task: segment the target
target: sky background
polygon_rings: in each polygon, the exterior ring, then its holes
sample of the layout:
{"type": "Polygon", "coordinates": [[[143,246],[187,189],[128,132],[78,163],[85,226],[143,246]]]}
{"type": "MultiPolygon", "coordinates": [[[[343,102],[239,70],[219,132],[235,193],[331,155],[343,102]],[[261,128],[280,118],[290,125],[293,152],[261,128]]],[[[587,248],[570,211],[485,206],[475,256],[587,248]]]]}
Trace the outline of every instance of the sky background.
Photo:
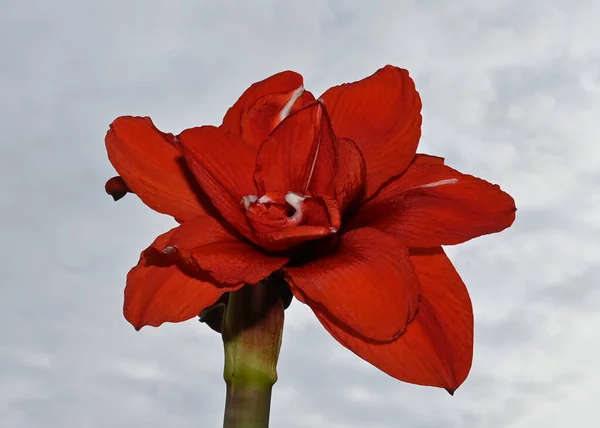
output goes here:
{"type": "Polygon", "coordinates": [[[517,220],[512,229],[446,249],[471,292],[475,314],[475,352],[472,373],[453,398],[443,390],[400,383],[362,361],[329,336],[306,307],[296,301],[289,307],[272,407],[271,426],[295,428],[478,428],[594,428],[600,419],[600,336],[600,131],[600,2],[579,0],[390,1],[257,0],[253,1],[141,0],[67,1],[0,0],[0,233],[0,426],[7,428],[189,428],[221,426],[225,389],[222,377],[222,339],[196,320],[136,331],[122,318],[122,295],[127,271],[137,262],[141,250],[174,224],[170,218],[153,212],[131,194],[116,205],[103,189],[105,180],[114,175],[102,141],[111,121],[119,115],[149,115],[161,130],[176,133],[194,125],[219,124],[225,111],[251,83],[288,68],[304,74],[306,87],[317,95],[334,84],[361,79],[387,63],[409,69],[423,100],[423,135],[419,151],[445,157],[448,165],[499,184],[517,200],[517,220]]]}

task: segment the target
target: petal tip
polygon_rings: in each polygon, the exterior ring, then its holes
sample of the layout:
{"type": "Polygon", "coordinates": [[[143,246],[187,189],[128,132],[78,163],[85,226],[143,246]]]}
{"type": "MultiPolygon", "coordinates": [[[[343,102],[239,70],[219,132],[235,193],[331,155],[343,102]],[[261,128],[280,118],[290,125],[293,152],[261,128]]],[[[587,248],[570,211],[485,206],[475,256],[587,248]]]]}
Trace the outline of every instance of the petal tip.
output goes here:
{"type": "Polygon", "coordinates": [[[127,193],[131,192],[124,180],[119,176],[115,176],[108,180],[105,185],[105,192],[111,196],[115,202],[124,197],[127,193]]]}

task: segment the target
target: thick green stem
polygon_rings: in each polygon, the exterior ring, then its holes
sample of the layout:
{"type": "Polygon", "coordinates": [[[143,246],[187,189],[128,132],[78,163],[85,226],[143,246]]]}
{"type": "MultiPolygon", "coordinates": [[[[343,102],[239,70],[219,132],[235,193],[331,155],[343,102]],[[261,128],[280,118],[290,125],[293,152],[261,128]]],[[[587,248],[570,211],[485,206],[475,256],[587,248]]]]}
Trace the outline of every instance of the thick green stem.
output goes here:
{"type": "Polygon", "coordinates": [[[276,367],[281,344],[284,318],[284,309],[273,284],[266,280],[256,284],[247,285],[237,291],[230,293],[229,300],[224,316],[222,330],[225,354],[224,378],[227,386],[227,392],[224,422],[224,428],[267,428],[269,421],[271,390],[277,379],[276,367]]]}

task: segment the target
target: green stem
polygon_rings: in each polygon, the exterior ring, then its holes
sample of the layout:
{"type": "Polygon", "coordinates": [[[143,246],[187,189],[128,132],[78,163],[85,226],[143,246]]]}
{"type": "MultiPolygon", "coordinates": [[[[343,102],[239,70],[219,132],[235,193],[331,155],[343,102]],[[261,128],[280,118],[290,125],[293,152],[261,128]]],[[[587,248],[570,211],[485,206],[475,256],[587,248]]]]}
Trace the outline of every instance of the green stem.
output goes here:
{"type": "Polygon", "coordinates": [[[224,316],[222,330],[225,354],[224,377],[227,387],[224,428],[268,428],[272,385],[277,381],[276,367],[281,344],[284,318],[283,306],[272,283],[266,280],[256,284],[247,285],[237,291],[230,293],[229,300],[224,316]]]}
{"type": "Polygon", "coordinates": [[[271,386],[267,385],[238,385],[227,383],[227,389],[226,404],[224,420],[224,428],[267,428],[269,424],[270,403],[271,395],[271,386]]]}

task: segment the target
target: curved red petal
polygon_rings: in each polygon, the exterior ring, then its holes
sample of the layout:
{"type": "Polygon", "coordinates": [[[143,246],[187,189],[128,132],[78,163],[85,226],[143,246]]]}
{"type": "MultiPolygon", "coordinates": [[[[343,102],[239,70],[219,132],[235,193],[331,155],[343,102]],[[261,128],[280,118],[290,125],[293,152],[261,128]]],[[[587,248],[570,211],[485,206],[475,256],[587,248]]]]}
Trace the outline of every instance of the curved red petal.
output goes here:
{"type": "Polygon", "coordinates": [[[352,202],[361,198],[366,180],[366,166],[361,152],[357,145],[352,141],[341,137],[337,142],[339,163],[338,170],[335,179],[335,188],[340,212],[344,213],[348,207],[352,202]]]}
{"type": "Polygon", "coordinates": [[[169,241],[161,250],[165,248],[172,248],[177,250],[182,257],[193,259],[202,270],[208,273],[219,282],[228,284],[249,283],[256,283],[264,279],[287,263],[288,257],[270,256],[263,253],[249,243],[239,238],[228,231],[215,219],[208,216],[199,216],[182,224],[178,227],[169,241]]]}
{"type": "Polygon", "coordinates": [[[125,182],[119,175],[108,180],[105,185],[105,189],[106,193],[112,196],[114,201],[117,201],[124,197],[126,194],[131,192],[131,191],[125,182]]]}
{"type": "Polygon", "coordinates": [[[417,153],[413,161],[413,164],[435,164],[442,165],[445,163],[445,159],[442,157],[435,156],[426,154],[417,153]]]}
{"type": "Polygon", "coordinates": [[[349,222],[350,227],[371,226],[392,234],[402,241],[407,247],[422,248],[458,244],[479,236],[502,231],[514,222],[516,209],[513,198],[501,190],[499,186],[469,175],[463,174],[447,166],[437,163],[417,162],[412,164],[403,175],[387,184],[369,201],[361,207],[356,217],[349,222]]]}
{"type": "Polygon", "coordinates": [[[403,172],[413,159],[417,148],[421,133],[421,101],[413,81],[406,70],[391,66],[386,66],[363,80],[330,88],[321,96],[330,114],[334,132],[339,137],[348,138],[356,143],[364,156],[367,169],[367,179],[364,197],[369,198],[384,183],[392,177],[403,172]]]}
{"type": "Polygon", "coordinates": [[[465,380],[470,370],[473,353],[473,314],[469,295],[461,279],[440,247],[410,256],[421,286],[421,297],[419,309],[415,318],[407,327],[405,332],[394,341],[386,343],[367,341],[352,334],[318,306],[311,306],[318,319],[336,340],[360,357],[391,376],[402,381],[415,384],[445,388],[452,394],[465,380]]]}
{"type": "MultiPolygon", "coordinates": [[[[262,142],[280,121],[279,115],[296,90],[303,87],[303,77],[298,73],[291,71],[283,71],[250,86],[227,112],[220,127],[239,136],[251,145],[258,149],[262,142]]],[[[308,91],[301,93],[297,101],[290,106],[290,111],[294,111],[315,99],[308,91]]]]}
{"type": "MultiPolygon", "coordinates": [[[[194,277],[187,274],[176,264],[170,263],[158,263],[154,260],[146,258],[143,252],[139,262],[127,275],[127,283],[124,294],[124,305],[123,310],[125,318],[138,330],[145,326],[152,326],[156,327],[166,322],[181,322],[199,315],[201,311],[215,303],[223,293],[241,287],[243,283],[230,287],[222,287],[208,277],[194,277]]],[[[176,229],[172,230],[158,237],[152,245],[154,247],[161,247],[171,238],[176,229]]]]}
{"type": "Polygon", "coordinates": [[[335,137],[331,128],[328,117],[321,103],[316,102],[291,115],[280,124],[262,144],[256,162],[255,180],[261,195],[271,191],[284,192],[290,191],[305,195],[309,191],[332,197],[335,197],[335,184],[331,177],[335,177],[337,169],[337,150],[335,137]]]}
{"type": "Polygon", "coordinates": [[[223,217],[241,233],[247,237],[251,238],[252,232],[246,220],[244,208],[241,202],[243,197],[249,195],[256,195],[257,191],[253,181],[253,177],[256,154],[256,150],[242,141],[238,136],[213,126],[204,126],[185,130],[179,136],[186,162],[199,184],[223,217]]]}
{"type": "Polygon", "coordinates": [[[341,237],[339,247],[334,254],[316,260],[299,267],[285,267],[284,271],[293,293],[302,301],[309,300],[312,307],[330,314],[336,321],[358,335],[371,340],[386,341],[394,339],[403,331],[414,316],[418,305],[419,291],[418,281],[410,261],[407,248],[394,238],[375,229],[364,228],[351,231],[341,237]]]}
{"type": "Polygon", "coordinates": [[[180,150],[174,143],[174,137],[170,134],[165,134],[159,131],[148,117],[138,117],[124,116],[116,119],[111,125],[105,140],[109,159],[130,190],[139,196],[142,201],[151,208],[156,211],[173,216],[179,220],[185,220],[205,212],[200,200],[203,196],[183,160],[180,150]]]}

